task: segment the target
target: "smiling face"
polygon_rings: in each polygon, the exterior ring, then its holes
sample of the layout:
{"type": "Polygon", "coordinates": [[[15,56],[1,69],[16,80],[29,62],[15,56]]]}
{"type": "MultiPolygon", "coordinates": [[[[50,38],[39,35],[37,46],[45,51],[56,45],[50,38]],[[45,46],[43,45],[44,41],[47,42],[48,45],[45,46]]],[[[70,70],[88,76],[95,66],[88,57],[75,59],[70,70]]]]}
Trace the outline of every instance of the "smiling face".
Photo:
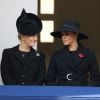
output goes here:
{"type": "Polygon", "coordinates": [[[20,35],[20,41],[27,45],[27,46],[31,47],[35,45],[35,42],[36,44],[38,40],[38,36],[36,35],[30,36],[24,35],[20,35]]]}
{"type": "Polygon", "coordinates": [[[64,45],[70,45],[74,43],[75,42],[77,42],[78,33],[74,32],[64,32],[60,33],[62,34],[62,40],[64,45]]]}

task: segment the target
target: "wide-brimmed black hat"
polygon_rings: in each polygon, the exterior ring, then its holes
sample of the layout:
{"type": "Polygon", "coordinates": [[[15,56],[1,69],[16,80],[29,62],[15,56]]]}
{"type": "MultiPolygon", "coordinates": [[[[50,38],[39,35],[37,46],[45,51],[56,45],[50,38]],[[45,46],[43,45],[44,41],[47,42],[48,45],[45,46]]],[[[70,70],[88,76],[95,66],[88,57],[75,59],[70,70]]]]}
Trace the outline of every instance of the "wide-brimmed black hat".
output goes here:
{"type": "Polygon", "coordinates": [[[25,35],[30,35],[28,36],[33,35],[40,33],[40,32],[42,28],[42,23],[39,17],[34,14],[30,13],[26,13],[25,9],[23,9],[20,16],[18,18],[16,22],[16,25],[18,33],[25,35]]]}
{"type": "Polygon", "coordinates": [[[84,39],[88,39],[88,36],[85,34],[81,32],[80,31],[80,24],[78,22],[71,20],[66,20],[57,31],[52,32],[51,35],[55,37],[60,38],[62,37],[62,34],[60,33],[65,32],[77,32],[78,34],[78,38],[79,40],[84,39]]]}

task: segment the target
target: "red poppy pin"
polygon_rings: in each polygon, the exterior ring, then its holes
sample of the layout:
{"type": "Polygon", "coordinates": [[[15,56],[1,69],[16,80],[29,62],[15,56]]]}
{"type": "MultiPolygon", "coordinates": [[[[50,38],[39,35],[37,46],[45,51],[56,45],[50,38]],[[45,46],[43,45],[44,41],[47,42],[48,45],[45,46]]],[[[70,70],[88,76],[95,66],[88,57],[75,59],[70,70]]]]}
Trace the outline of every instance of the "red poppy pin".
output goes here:
{"type": "Polygon", "coordinates": [[[81,53],[79,53],[79,56],[80,58],[84,58],[84,55],[81,53]]]}

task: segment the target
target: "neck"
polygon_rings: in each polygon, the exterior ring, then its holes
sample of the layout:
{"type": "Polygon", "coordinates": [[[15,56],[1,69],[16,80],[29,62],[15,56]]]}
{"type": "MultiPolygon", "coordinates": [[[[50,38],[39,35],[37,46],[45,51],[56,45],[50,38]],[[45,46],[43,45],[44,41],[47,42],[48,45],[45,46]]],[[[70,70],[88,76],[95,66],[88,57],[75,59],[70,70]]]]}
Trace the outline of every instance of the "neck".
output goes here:
{"type": "Polygon", "coordinates": [[[68,47],[70,52],[71,51],[76,51],[78,49],[78,45],[77,41],[75,42],[74,42],[70,45],[68,47]]]}
{"type": "Polygon", "coordinates": [[[24,43],[20,43],[19,48],[20,51],[29,52],[30,52],[31,48],[31,47],[28,46],[24,43]]]}

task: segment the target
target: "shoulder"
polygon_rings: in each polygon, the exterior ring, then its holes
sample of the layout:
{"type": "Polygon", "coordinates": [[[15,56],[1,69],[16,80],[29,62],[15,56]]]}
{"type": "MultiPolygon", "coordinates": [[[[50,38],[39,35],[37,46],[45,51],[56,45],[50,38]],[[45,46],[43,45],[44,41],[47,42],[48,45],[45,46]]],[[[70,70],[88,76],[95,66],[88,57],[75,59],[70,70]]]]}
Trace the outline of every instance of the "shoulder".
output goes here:
{"type": "Polygon", "coordinates": [[[9,57],[7,56],[11,55],[12,48],[6,48],[2,50],[2,57],[9,57]]]}
{"type": "Polygon", "coordinates": [[[2,52],[4,53],[8,53],[13,49],[11,48],[5,48],[5,50],[4,48],[2,52]]]}
{"type": "Polygon", "coordinates": [[[95,55],[95,51],[90,48],[82,46],[83,51],[87,54],[91,55],[95,55]]]}
{"type": "Polygon", "coordinates": [[[11,51],[16,49],[17,47],[18,46],[13,46],[15,47],[7,48],[3,49],[3,53],[7,53],[11,52],[11,51]]]}

